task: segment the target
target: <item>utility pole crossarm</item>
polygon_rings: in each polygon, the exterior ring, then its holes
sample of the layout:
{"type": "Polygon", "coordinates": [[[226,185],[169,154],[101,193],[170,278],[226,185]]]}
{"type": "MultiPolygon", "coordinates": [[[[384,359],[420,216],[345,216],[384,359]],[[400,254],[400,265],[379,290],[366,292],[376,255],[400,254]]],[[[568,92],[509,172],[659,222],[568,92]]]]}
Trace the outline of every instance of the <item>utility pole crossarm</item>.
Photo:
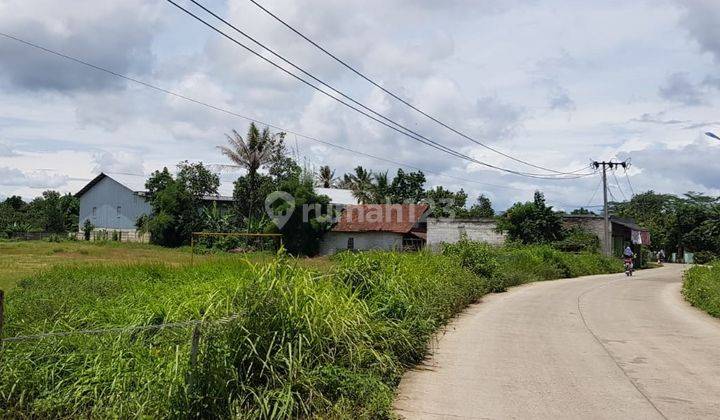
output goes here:
{"type": "Polygon", "coordinates": [[[596,170],[602,167],[603,198],[604,220],[604,236],[603,251],[606,256],[610,256],[612,249],[610,231],[610,227],[607,196],[608,196],[607,179],[607,168],[614,169],[618,167],[628,168],[629,164],[627,160],[622,162],[604,161],[594,161],[593,165],[596,170]]]}

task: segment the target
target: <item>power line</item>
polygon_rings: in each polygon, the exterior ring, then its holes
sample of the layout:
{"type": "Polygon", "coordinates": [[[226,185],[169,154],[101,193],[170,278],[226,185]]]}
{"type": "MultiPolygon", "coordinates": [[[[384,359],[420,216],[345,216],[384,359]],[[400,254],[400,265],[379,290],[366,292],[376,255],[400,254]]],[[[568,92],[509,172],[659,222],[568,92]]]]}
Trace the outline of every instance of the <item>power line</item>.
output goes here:
{"type": "Polygon", "coordinates": [[[569,177],[559,177],[547,174],[528,173],[504,168],[478,160],[432,140],[406,127],[368,107],[334,88],[291,62],[246,34],[211,11],[193,0],[191,1],[213,16],[269,52],[303,73],[359,106],[387,121],[391,124],[381,120],[329,93],[313,83],[306,80],[281,66],[229,35],[206,21],[194,13],[172,0],[165,0],[201,23],[257,57],[292,77],[332,99],[361,114],[389,128],[414,140],[456,157],[494,169],[521,176],[539,179],[576,179],[590,174],[582,174],[569,177]]]}
{"type": "MultiPolygon", "coordinates": [[[[569,175],[575,172],[563,172],[537,165],[514,157],[497,149],[485,144],[474,138],[464,133],[420,109],[405,99],[385,88],[380,84],[369,77],[308,37],[266,8],[254,0],[248,0],[293,32],[323,52],[346,68],[371,84],[402,103],[438,124],[458,135],[474,143],[514,161],[539,169],[555,173],[569,175]]],[[[195,0],[190,0],[194,3],[207,10],[195,0]]]]}
{"type": "Polygon", "coordinates": [[[631,192],[631,193],[634,198],[635,194],[634,189],[631,182],[628,174],[627,169],[625,169],[624,174],[631,192]]]}
{"type": "MultiPolygon", "coordinates": [[[[357,150],[307,135],[270,123],[237,113],[233,111],[198,100],[181,94],[152,84],[96,65],[80,59],[42,46],[5,33],[0,32],[0,35],[25,45],[93,69],[140,85],[155,91],[162,93],[220,112],[297,136],[298,137],[331,147],[399,166],[422,171],[440,176],[481,185],[507,189],[514,189],[520,191],[525,191],[525,189],[501,185],[485,183],[478,181],[450,175],[418,167],[410,164],[399,162],[357,150]]],[[[130,175],[139,175],[137,174],[127,174],[130,175]]]]}
{"type": "Polygon", "coordinates": [[[593,201],[602,184],[602,178],[598,183],[593,193],[587,203],[585,207],[589,207],[591,202],[593,201]]]}
{"type": "Polygon", "coordinates": [[[616,183],[615,187],[617,188],[623,197],[623,201],[627,201],[627,198],[623,190],[620,185],[620,183],[618,179],[614,170],[613,169],[612,174],[614,179],[616,183]]]}

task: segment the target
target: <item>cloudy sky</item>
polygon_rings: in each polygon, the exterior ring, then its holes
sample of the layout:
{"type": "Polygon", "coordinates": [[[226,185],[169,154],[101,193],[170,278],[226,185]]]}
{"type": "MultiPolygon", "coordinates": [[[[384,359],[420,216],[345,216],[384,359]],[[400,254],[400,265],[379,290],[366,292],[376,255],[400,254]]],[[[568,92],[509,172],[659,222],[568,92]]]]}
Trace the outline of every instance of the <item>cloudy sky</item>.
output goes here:
{"type": "MultiPolygon", "coordinates": [[[[586,3],[572,0],[396,0],[392,1],[262,0],[264,5],[307,35],[426,112],[499,150],[542,166],[568,172],[589,164],[591,159],[632,158],[629,180],[635,192],[649,190],[678,193],[693,190],[720,195],[720,143],[702,135],[707,131],[720,131],[720,2],[713,0],[600,0],[586,3]]],[[[288,135],[289,144],[308,167],[330,164],[340,174],[357,165],[395,172],[397,165],[340,150],[302,137],[307,136],[427,170],[429,186],[439,185],[489,195],[500,210],[515,201],[529,199],[534,189],[542,189],[553,206],[564,208],[600,203],[599,176],[570,180],[540,180],[494,171],[431,149],[364,117],[304,85],[203,26],[164,0],[110,0],[106,1],[0,0],[0,31],[178,93],[297,133],[288,135]]],[[[18,194],[30,199],[48,188],[74,193],[99,171],[143,174],[185,160],[227,164],[216,148],[232,128],[244,133],[249,121],[185,101],[74,63],[0,36],[0,197],[18,194]]],[[[202,0],[205,5],[300,66],[360,101],[422,134],[484,162],[516,170],[538,172],[458,137],[364,82],[269,17],[247,0],[202,0]]],[[[610,178],[614,197],[632,194],[624,171],[610,178]]],[[[230,181],[239,174],[227,171],[222,177],[230,181]]]]}

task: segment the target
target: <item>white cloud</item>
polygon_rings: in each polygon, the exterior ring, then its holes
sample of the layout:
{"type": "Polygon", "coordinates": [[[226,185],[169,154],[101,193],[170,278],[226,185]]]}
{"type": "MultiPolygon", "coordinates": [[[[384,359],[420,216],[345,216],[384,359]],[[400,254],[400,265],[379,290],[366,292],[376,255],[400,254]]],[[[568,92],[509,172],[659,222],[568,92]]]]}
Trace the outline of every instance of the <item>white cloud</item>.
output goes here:
{"type": "MultiPolygon", "coordinates": [[[[608,158],[630,150],[639,172],[651,174],[663,158],[652,150],[686,150],[700,132],[712,129],[718,118],[713,103],[717,65],[717,24],[709,24],[720,8],[716,1],[634,2],[611,0],[589,4],[562,0],[542,2],[530,0],[475,2],[469,0],[408,2],[343,2],[271,0],[264,4],[330,50],[425,111],[480,140],[520,158],[557,169],[574,170],[593,159],[608,158]]],[[[0,0],[0,26],[23,36],[202,101],[351,148],[441,173],[429,175],[429,183],[464,189],[472,196],[485,192],[493,196],[499,207],[530,198],[535,187],[546,191],[550,203],[586,204],[598,179],[559,182],[532,180],[486,170],[422,145],[361,116],[277,71],[168,5],[135,1],[81,2],[77,8],[50,1],[0,0]],[[490,185],[459,181],[446,175],[457,176],[490,185]]],[[[76,66],[0,38],[0,87],[4,99],[0,105],[0,166],[23,173],[12,177],[17,185],[3,187],[2,194],[39,194],[37,168],[51,168],[72,178],[59,188],[73,192],[96,171],[146,172],[187,159],[212,163],[224,161],[215,148],[232,128],[244,132],[249,122],[76,66]]],[[[493,153],[443,128],[362,81],[245,1],[217,0],[207,3],[261,41],[371,107],[433,139],[487,162],[514,169],[536,171],[493,153]]],[[[357,165],[395,172],[396,166],[299,139],[300,152],[313,164],[329,164],[341,173],[357,165]]],[[[710,178],[700,179],[695,171],[710,170],[711,163],[701,159],[691,168],[675,167],[672,183],[661,182],[662,188],[679,186],[717,188],[710,178]]],[[[652,187],[652,182],[637,178],[639,188],[652,187]]]]}

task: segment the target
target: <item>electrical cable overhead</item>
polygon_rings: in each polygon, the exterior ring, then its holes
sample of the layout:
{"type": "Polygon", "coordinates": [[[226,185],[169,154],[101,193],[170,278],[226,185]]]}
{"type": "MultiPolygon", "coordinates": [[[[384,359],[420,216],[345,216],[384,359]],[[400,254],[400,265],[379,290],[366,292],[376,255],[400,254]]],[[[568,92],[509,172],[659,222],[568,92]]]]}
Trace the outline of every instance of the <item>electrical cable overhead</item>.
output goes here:
{"type": "MultiPolygon", "coordinates": [[[[371,158],[380,161],[453,179],[485,186],[522,191],[527,191],[527,189],[487,183],[475,180],[459,177],[421,168],[413,165],[396,161],[371,154],[307,135],[270,123],[254,118],[202,101],[184,95],[120,73],[102,67],[77,58],[42,46],[5,33],[0,32],[1,36],[52,55],[74,62],[78,64],[119,78],[137,84],[155,91],[205,107],[214,111],[224,113],[228,115],[266,126],[308,140],[344,151],[371,158]]],[[[130,176],[139,174],[126,174],[130,176]]]]}
{"type": "MultiPolygon", "coordinates": [[[[334,54],[295,28],[278,16],[254,0],[248,0],[277,21],[315,47],[358,76],[405,105],[436,123],[456,134],[486,149],[512,160],[534,168],[539,169],[558,174],[570,175],[586,168],[582,168],[576,171],[564,172],[537,165],[532,163],[515,157],[486,144],[462,132],[448,124],[431,115],[384,87],[379,83],[374,80],[334,54]]],[[[198,4],[195,0],[191,0],[193,3],[198,4]]],[[[204,6],[198,5],[204,9],[204,6]]]]}
{"type": "Polygon", "coordinates": [[[617,189],[621,194],[625,202],[626,200],[627,202],[627,198],[623,190],[620,185],[620,183],[616,175],[615,170],[612,170],[612,174],[614,179],[616,183],[615,186],[617,189]]]}
{"type": "Polygon", "coordinates": [[[593,201],[602,184],[602,179],[600,179],[593,193],[587,203],[584,207],[589,207],[591,202],[593,201]]]}
{"type": "Polygon", "coordinates": [[[540,179],[575,179],[592,174],[574,174],[570,176],[564,176],[560,174],[543,174],[523,172],[505,168],[478,160],[428,138],[381,114],[359,102],[294,64],[248,35],[194,0],[191,1],[216,18],[273,55],[279,58],[307,76],[329,88],[329,89],[388,122],[381,120],[329,93],[320,87],[290,71],[256,51],[209,23],[201,17],[172,0],[165,0],[169,3],[217,33],[264,61],[292,77],[332,99],[361,114],[389,128],[414,140],[453,156],[497,170],[525,177],[540,179]]]}
{"type": "Polygon", "coordinates": [[[633,198],[635,195],[634,189],[631,182],[631,181],[627,172],[627,169],[625,169],[624,174],[631,192],[633,198]]]}

